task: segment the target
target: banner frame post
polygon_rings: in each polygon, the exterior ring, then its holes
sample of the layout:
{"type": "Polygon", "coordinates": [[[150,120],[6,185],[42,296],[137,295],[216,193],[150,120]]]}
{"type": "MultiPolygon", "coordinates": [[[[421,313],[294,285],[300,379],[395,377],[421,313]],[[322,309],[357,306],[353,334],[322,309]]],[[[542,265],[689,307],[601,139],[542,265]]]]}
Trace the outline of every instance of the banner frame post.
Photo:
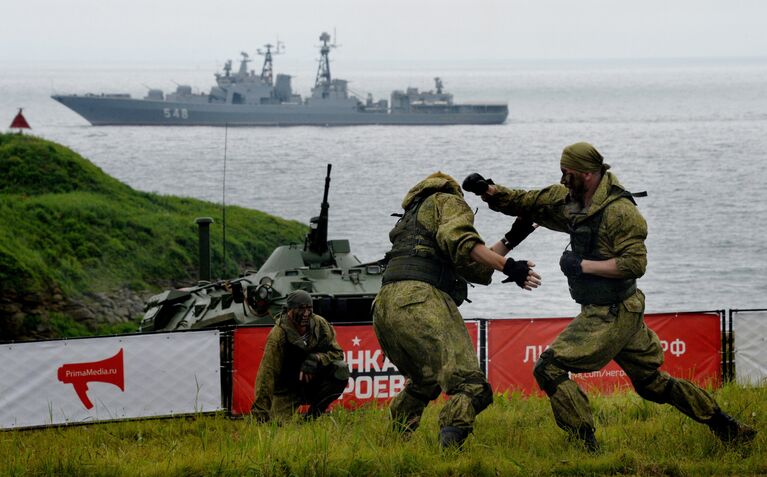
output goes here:
{"type": "Polygon", "coordinates": [[[481,318],[477,319],[479,327],[478,332],[478,341],[479,360],[480,368],[484,375],[487,376],[487,325],[488,319],[481,318]]]}
{"type": "MultiPolygon", "coordinates": [[[[729,365],[728,361],[729,357],[727,334],[727,312],[720,311],[721,327],[721,364],[722,380],[723,384],[729,382],[729,365]]],[[[731,309],[729,312],[731,318],[731,309]]]]}
{"type": "Polygon", "coordinates": [[[231,327],[230,328],[221,330],[221,368],[222,406],[230,416],[231,415],[232,405],[232,388],[233,384],[232,373],[232,347],[233,335],[231,327]]]}
{"type": "Polygon", "coordinates": [[[729,322],[728,329],[729,327],[728,346],[728,357],[729,361],[728,376],[730,381],[734,381],[736,372],[735,365],[734,333],[733,324],[734,315],[732,309],[729,309],[729,322]]]}
{"type": "Polygon", "coordinates": [[[735,366],[735,351],[734,330],[733,321],[735,316],[738,312],[743,310],[729,308],[727,311],[728,315],[728,327],[729,333],[727,338],[728,346],[728,364],[727,368],[728,376],[728,382],[735,382],[735,375],[736,371],[735,366]]]}

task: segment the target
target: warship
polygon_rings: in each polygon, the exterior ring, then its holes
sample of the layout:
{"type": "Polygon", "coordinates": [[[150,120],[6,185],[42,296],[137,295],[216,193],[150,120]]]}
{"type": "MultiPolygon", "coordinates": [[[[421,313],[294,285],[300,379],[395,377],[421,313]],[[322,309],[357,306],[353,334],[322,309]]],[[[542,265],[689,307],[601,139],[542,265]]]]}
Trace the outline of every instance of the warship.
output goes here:
{"type": "Polygon", "coordinates": [[[193,93],[190,85],[178,85],[175,92],[166,94],[160,89],[150,89],[144,99],[133,98],[128,94],[52,95],[53,99],[73,110],[93,125],[208,126],[281,126],[304,125],[328,126],[367,125],[443,125],[466,124],[502,124],[508,116],[508,107],[506,103],[462,104],[453,102],[453,95],[444,91],[443,82],[439,77],[435,78],[435,91],[421,91],[412,87],[391,92],[390,101],[383,99],[375,101],[370,93],[363,100],[348,89],[348,81],[331,77],[329,53],[335,46],[329,34],[322,32],[319,65],[314,86],[310,97],[304,98],[292,91],[291,75],[281,74],[273,75],[273,54],[279,54],[281,43],[265,45],[265,50],[257,50],[264,58],[261,74],[247,68],[251,57],[243,51],[239,70],[233,73],[231,60],[226,62],[221,72],[215,74],[217,84],[207,93],[193,93]]]}

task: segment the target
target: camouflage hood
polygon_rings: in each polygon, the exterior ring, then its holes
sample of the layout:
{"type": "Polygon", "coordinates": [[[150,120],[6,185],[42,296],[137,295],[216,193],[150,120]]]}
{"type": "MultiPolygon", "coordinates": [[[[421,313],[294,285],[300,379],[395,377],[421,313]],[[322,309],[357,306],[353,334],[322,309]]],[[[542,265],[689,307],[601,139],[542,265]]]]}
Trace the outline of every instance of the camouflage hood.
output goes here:
{"type": "Polygon", "coordinates": [[[402,204],[402,209],[407,209],[410,204],[418,197],[432,194],[438,192],[446,193],[463,197],[463,193],[459,184],[450,176],[441,172],[437,172],[430,175],[410,189],[404,198],[402,204]]]}

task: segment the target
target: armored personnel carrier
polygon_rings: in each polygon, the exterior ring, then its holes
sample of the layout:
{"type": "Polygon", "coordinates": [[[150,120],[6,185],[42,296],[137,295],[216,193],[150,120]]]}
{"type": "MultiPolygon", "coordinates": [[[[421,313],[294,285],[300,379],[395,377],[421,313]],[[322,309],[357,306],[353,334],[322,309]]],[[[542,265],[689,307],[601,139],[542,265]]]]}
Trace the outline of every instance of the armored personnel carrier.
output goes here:
{"type": "MultiPolygon", "coordinates": [[[[352,254],[348,240],[328,240],[328,197],[331,167],[328,163],[320,215],[310,220],[310,228],[303,245],[291,244],[277,247],[257,272],[245,274],[239,278],[213,282],[203,281],[196,287],[167,290],[149,299],[140,327],[142,332],[207,328],[233,325],[273,323],[273,318],[284,305],[287,294],[299,288],[311,293],[314,303],[314,311],[332,322],[369,321],[372,302],[381,286],[382,268],[377,262],[363,264],[352,254]]],[[[201,276],[209,269],[209,248],[205,250],[207,224],[211,221],[197,219],[201,225],[201,276]],[[204,264],[206,253],[208,264],[204,264]]]]}

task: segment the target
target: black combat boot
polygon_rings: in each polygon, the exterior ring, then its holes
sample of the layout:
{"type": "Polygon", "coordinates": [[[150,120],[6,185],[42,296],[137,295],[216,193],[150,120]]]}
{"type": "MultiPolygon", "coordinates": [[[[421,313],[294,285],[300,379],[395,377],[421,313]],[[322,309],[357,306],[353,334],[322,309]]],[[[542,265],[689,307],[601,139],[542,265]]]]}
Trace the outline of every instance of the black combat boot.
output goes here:
{"type": "Polygon", "coordinates": [[[447,426],[440,429],[440,444],[443,449],[452,448],[460,449],[469,434],[469,431],[455,427],[447,426]]]}
{"type": "Polygon", "coordinates": [[[731,416],[725,413],[720,410],[711,418],[705,423],[711,430],[723,443],[730,444],[744,444],[750,442],[756,437],[757,431],[753,428],[740,422],[731,416]]]}
{"type": "Polygon", "coordinates": [[[594,431],[589,427],[581,427],[577,432],[577,437],[583,444],[586,450],[590,453],[595,453],[599,452],[599,445],[595,437],[594,431]]]}

